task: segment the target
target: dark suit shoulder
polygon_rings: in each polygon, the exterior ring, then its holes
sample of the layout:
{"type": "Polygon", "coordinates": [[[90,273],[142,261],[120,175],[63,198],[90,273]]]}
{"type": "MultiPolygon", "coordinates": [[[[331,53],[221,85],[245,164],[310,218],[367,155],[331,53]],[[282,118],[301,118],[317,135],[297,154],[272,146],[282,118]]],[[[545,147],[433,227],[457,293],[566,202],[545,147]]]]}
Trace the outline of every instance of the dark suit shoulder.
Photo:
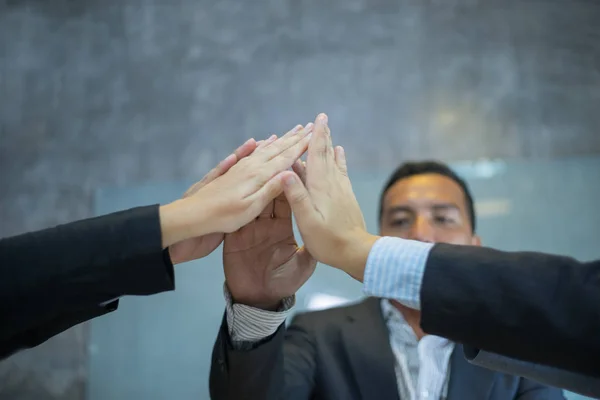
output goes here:
{"type": "Polygon", "coordinates": [[[375,298],[367,298],[345,305],[317,311],[312,311],[300,312],[293,317],[291,321],[291,325],[297,325],[305,328],[308,327],[315,330],[320,330],[333,327],[339,327],[341,323],[356,318],[361,314],[365,312],[379,312],[379,299],[375,298]]]}

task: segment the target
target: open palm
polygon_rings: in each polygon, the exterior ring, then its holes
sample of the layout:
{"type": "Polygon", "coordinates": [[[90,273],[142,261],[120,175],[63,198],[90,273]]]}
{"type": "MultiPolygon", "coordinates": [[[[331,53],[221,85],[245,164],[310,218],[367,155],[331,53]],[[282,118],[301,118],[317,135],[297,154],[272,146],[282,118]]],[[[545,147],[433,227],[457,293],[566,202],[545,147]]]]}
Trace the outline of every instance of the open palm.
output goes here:
{"type": "Polygon", "coordinates": [[[269,308],[279,303],[281,299],[292,295],[305,283],[315,270],[316,262],[304,248],[299,248],[294,237],[291,210],[285,197],[281,195],[274,200],[255,220],[235,232],[225,235],[223,254],[224,271],[228,288],[236,302],[262,308],[269,308]]]}

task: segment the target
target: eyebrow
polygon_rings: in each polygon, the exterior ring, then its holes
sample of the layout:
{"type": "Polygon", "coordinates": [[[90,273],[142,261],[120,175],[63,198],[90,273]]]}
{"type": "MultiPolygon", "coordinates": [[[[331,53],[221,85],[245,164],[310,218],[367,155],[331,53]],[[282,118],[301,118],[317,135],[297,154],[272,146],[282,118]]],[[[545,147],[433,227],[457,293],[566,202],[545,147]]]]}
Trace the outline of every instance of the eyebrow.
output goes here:
{"type": "Polygon", "coordinates": [[[431,207],[433,209],[437,211],[450,210],[455,210],[460,212],[460,208],[455,204],[451,203],[443,203],[441,204],[436,204],[431,207]]]}
{"type": "MultiPolygon", "coordinates": [[[[460,209],[456,204],[450,203],[438,203],[429,207],[435,211],[455,210],[460,212],[460,209]]],[[[388,209],[386,214],[391,215],[397,213],[403,212],[408,213],[413,213],[414,209],[408,206],[393,206],[388,209]]]]}
{"type": "Polygon", "coordinates": [[[408,213],[412,213],[413,211],[414,210],[407,206],[393,206],[388,209],[386,213],[387,214],[389,215],[402,212],[408,213]]]}

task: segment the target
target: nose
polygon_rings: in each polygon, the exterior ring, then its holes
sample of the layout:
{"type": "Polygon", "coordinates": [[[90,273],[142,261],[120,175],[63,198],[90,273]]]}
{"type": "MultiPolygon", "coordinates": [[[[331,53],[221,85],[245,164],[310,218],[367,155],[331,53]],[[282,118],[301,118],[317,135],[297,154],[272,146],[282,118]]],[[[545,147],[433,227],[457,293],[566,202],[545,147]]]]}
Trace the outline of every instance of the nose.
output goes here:
{"type": "Polygon", "coordinates": [[[418,216],[415,221],[411,230],[410,239],[419,241],[424,242],[433,243],[435,240],[435,233],[434,228],[431,223],[429,218],[425,216],[418,216]]]}

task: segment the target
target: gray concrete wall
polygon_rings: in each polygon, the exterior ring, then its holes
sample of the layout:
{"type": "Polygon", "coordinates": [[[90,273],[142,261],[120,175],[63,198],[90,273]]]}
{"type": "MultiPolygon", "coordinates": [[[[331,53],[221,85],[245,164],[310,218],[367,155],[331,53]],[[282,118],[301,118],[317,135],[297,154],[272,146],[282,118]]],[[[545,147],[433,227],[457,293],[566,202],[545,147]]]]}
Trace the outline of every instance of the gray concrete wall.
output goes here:
{"type": "MultiPolygon", "coordinates": [[[[600,3],[593,1],[448,0],[444,1],[400,0],[264,0],[258,1],[154,0],[0,0],[0,237],[91,216],[94,189],[199,176],[248,136],[263,137],[311,119],[319,110],[329,112],[336,141],[345,146],[352,168],[363,170],[388,170],[406,158],[437,157],[448,161],[486,157],[541,159],[600,153],[600,27],[600,3]]],[[[0,397],[16,399],[82,399],[86,380],[86,326],[79,326],[37,348],[0,363],[0,397]]]]}

